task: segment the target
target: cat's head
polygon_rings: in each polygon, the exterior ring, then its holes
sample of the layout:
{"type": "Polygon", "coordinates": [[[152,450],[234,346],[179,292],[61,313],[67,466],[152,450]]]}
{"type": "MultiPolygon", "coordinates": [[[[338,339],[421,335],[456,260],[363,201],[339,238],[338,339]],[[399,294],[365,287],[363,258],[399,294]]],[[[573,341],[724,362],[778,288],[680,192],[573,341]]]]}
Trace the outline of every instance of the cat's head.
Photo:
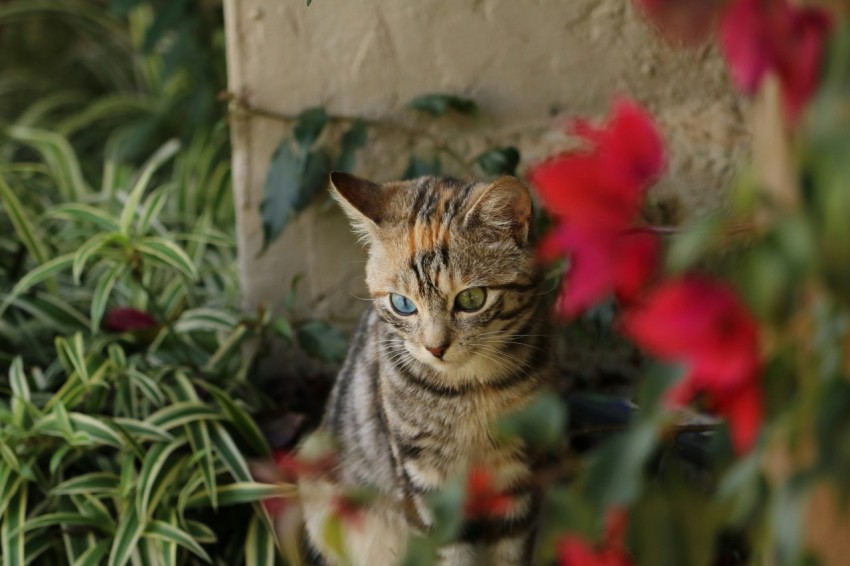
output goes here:
{"type": "Polygon", "coordinates": [[[409,181],[378,184],[344,173],[331,174],[332,191],[352,222],[354,229],[369,246],[366,279],[375,307],[382,318],[396,329],[405,349],[416,359],[443,373],[475,373],[479,378],[508,372],[511,365],[505,357],[505,346],[529,330],[536,304],[538,272],[534,249],[529,240],[532,209],[529,191],[516,177],[502,177],[492,182],[464,181],[448,178],[426,177],[409,181]]]}

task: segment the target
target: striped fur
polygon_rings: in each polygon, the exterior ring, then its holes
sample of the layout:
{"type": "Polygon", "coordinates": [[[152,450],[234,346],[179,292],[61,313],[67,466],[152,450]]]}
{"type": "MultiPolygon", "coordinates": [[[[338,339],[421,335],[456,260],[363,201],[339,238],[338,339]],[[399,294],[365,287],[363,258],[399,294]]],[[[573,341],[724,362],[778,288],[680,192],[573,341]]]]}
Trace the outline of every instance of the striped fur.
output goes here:
{"type": "Polygon", "coordinates": [[[308,538],[331,565],[339,562],[323,542],[323,526],[333,498],[343,486],[375,486],[383,495],[359,528],[345,532],[349,557],[355,565],[392,565],[402,560],[409,535],[427,530],[433,519],[424,498],[457,477],[466,477],[473,466],[490,470],[498,488],[515,496],[508,516],[466,522],[457,543],[441,550],[441,563],[447,566],[474,564],[525,564],[529,560],[537,503],[531,480],[531,467],[521,444],[498,444],[491,435],[494,421],[524,405],[549,382],[553,370],[548,333],[548,305],[540,290],[540,276],[528,235],[531,207],[528,190],[514,178],[502,178],[491,184],[428,177],[408,182],[378,185],[346,174],[332,174],[333,193],[370,249],[366,270],[372,305],[363,316],[328,403],[322,428],[338,440],[341,464],[335,480],[304,480],[301,486],[308,538]],[[487,296],[484,306],[474,313],[454,309],[455,295],[471,287],[485,287],[487,296]],[[395,312],[390,303],[390,293],[402,294],[416,303],[417,313],[405,317],[395,312]],[[426,348],[449,344],[441,359],[426,348]]]}

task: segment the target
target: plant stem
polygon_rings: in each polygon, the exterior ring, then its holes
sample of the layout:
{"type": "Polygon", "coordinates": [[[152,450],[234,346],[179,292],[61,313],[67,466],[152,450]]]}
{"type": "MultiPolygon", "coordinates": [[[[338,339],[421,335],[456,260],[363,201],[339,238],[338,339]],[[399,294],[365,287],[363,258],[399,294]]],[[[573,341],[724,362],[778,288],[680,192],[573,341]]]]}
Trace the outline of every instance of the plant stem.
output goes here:
{"type": "MultiPolygon", "coordinates": [[[[340,114],[328,114],[328,120],[335,123],[350,123],[361,122],[372,128],[402,134],[410,138],[423,138],[429,141],[437,151],[441,152],[454,161],[469,175],[475,174],[469,161],[458,152],[444,139],[426,130],[383,119],[340,114]]],[[[287,123],[291,123],[298,120],[300,116],[271,110],[253,105],[243,98],[231,92],[224,92],[218,97],[230,104],[231,108],[244,113],[287,123]]]]}

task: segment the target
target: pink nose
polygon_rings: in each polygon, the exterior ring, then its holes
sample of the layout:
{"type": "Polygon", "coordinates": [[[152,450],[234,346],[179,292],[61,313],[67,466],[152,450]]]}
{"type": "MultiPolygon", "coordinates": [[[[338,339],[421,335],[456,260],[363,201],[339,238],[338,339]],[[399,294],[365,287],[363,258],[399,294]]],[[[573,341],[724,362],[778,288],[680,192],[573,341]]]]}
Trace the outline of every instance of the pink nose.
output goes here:
{"type": "Polygon", "coordinates": [[[434,356],[439,359],[442,359],[449,345],[445,344],[437,347],[426,347],[426,350],[430,352],[434,356]]]}

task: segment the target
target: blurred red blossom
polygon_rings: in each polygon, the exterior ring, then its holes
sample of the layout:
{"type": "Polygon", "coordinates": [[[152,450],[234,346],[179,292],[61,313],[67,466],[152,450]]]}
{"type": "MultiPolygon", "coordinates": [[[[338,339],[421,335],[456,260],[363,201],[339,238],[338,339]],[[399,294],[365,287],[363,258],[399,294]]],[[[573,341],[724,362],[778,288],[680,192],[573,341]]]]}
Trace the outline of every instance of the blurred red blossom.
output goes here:
{"type": "Polygon", "coordinates": [[[483,468],[474,468],[469,475],[467,483],[467,491],[464,512],[465,518],[472,519],[507,515],[513,504],[513,498],[509,495],[494,488],[492,476],[489,471],[483,468]]]}
{"type": "Polygon", "coordinates": [[[688,45],[698,44],[708,39],[716,23],[723,4],[722,0],[636,0],[637,5],[658,28],[666,38],[688,45]]]}
{"type": "Polygon", "coordinates": [[[728,419],[736,449],[740,452],[748,451],[755,443],[763,416],[763,399],[758,379],[762,366],[757,322],[734,291],[726,285],[696,276],[689,276],[665,282],[647,296],[644,302],[625,311],[622,323],[624,332],[642,348],[662,360],[685,363],[688,367],[688,375],[668,393],[670,401],[676,405],[687,403],[698,395],[704,395],[711,408],[728,419]]]}
{"type": "Polygon", "coordinates": [[[132,307],[122,307],[111,310],[107,315],[104,321],[104,326],[108,331],[115,332],[127,332],[145,330],[156,327],[160,324],[153,316],[146,312],[132,307]]]}
{"type": "Polygon", "coordinates": [[[827,36],[833,26],[829,13],[821,8],[810,6],[795,6],[784,0],[736,0],[730,4],[723,16],[720,32],[720,40],[734,80],[747,94],[757,90],[767,73],[772,72],[778,76],[782,88],[787,115],[791,121],[795,121],[817,89],[827,36]]]}
{"type": "Polygon", "coordinates": [[[306,458],[294,452],[280,450],[274,453],[273,458],[274,463],[283,480],[288,481],[294,481],[301,477],[315,477],[328,474],[336,465],[336,457],[330,453],[314,459],[306,458]]]}
{"type": "Polygon", "coordinates": [[[606,516],[604,541],[601,547],[597,548],[591,545],[584,539],[576,535],[568,535],[562,539],[558,545],[559,566],[628,566],[632,564],[626,546],[626,537],[628,525],[628,511],[624,508],[617,507],[609,510],[606,516]]]}
{"type": "Polygon", "coordinates": [[[529,174],[547,208],[555,217],[558,224],[541,245],[540,251],[545,260],[567,255],[571,258],[570,275],[562,291],[559,309],[563,315],[575,316],[614,291],[622,300],[631,300],[646,283],[654,272],[658,253],[658,244],[654,235],[635,230],[645,191],[665,168],[666,158],[663,140],[651,116],[640,105],[623,98],[615,104],[611,119],[600,128],[583,121],[575,121],[570,129],[589,144],[588,151],[564,153],[534,167],[529,174]]]}

